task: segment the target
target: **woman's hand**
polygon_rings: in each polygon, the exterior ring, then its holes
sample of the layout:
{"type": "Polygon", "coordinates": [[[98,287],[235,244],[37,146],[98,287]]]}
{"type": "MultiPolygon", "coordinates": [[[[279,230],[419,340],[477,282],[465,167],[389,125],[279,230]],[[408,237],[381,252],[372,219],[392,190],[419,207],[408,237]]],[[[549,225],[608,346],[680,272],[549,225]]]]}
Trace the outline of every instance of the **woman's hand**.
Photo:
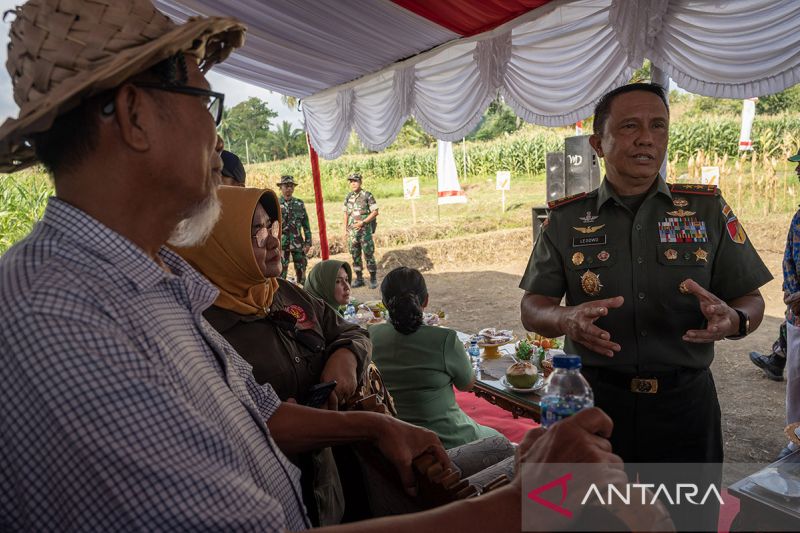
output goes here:
{"type": "Polygon", "coordinates": [[[357,378],[356,374],[357,366],[357,359],[354,353],[346,348],[340,348],[331,354],[322,372],[320,382],[337,381],[336,387],[328,400],[327,408],[333,410],[337,410],[339,405],[344,404],[349,398],[355,394],[357,385],[357,378]]]}

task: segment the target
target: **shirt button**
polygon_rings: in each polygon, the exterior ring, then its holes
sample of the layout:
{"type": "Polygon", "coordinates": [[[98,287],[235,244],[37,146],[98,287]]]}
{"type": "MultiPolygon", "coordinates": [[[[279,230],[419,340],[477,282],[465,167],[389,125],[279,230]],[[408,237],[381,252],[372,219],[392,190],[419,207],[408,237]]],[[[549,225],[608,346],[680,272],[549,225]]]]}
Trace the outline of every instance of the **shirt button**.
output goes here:
{"type": "Polygon", "coordinates": [[[640,300],[644,300],[645,298],[645,294],[644,292],[640,292],[638,293],[638,297],[640,300]]]}
{"type": "Polygon", "coordinates": [[[639,256],[641,257],[637,257],[637,263],[642,264],[644,260],[643,261],[643,257],[639,256]]]}
{"type": "Polygon", "coordinates": [[[297,356],[294,358],[296,363],[300,363],[300,358],[297,356]]]}
{"type": "Polygon", "coordinates": [[[646,330],[642,330],[640,333],[640,334],[642,337],[646,337],[647,336],[647,332],[646,330]]]}
{"type": "Polygon", "coordinates": [[[636,230],[641,230],[642,227],[640,223],[639,225],[638,222],[635,226],[636,230]]]}

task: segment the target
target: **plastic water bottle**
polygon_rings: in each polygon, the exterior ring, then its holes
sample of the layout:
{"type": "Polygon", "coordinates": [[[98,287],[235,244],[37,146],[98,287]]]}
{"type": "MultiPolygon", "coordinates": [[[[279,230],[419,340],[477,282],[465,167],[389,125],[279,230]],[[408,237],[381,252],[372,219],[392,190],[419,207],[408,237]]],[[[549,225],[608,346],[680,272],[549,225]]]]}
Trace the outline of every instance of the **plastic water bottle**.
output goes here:
{"type": "Polygon", "coordinates": [[[345,310],[344,316],[345,320],[349,321],[350,322],[355,322],[356,320],[356,311],[355,307],[352,303],[348,303],[345,310]]]}
{"type": "Polygon", "coordinates": [[[590,385],[580,373],[581,363],[580,355],[554,355],[553,360],[554,370],[548,379],[541,401],[541,423],[543,427],[548,427],[558,421],[568,417],[585,408],[594,406],[594,396],[590,385]]]}
{"type": "Polygon", "coordinates": [[[477,338],[473,337],[470,340],[470,345],[467,352],[470,357],[472,363],[473,369],[478,370],[479,366],[480,349],[477,343],[477,338]]]}

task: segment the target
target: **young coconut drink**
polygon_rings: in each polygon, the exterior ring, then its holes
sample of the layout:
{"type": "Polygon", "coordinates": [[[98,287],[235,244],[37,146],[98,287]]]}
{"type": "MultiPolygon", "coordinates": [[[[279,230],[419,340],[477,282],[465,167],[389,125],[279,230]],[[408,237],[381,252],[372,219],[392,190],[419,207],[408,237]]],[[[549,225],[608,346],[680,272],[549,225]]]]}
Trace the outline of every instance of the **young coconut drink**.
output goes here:
{"type": "Polygon", "coordinates": [[[535,385],[538,380],[538,371],[535,365],[528,361],[521,361],[511,365],[506,371],[506,379],[509,385],[513,387],[522,389],[531,388],[535,385]]]}

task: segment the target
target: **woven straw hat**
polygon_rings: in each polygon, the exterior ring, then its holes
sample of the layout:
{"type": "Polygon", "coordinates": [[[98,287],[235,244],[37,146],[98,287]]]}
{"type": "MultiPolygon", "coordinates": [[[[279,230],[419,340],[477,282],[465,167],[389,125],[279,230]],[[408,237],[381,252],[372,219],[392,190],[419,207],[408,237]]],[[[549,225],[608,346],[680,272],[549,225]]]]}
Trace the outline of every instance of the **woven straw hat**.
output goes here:
{"type": "Polygon", "coordinates": [[[0,172],[12,172],[36,163],[33,147],[25,140],[33,134],[47,131],[58,116],[76,107],[89,97],[117,86],[132,76],[181,51],[197,57],[202,70],[208,70],[213,64],[223,61],[236,48],[243,44],[245,28],[235,20],[222,18],[192,18],[180,26],[158,11],[149,0],[32,0],[8,13],[15,15],[9,34],[7,69],[12,81],[14,98],[20,109],[17,119],[8,119],[0,128],[0,172]]]}

